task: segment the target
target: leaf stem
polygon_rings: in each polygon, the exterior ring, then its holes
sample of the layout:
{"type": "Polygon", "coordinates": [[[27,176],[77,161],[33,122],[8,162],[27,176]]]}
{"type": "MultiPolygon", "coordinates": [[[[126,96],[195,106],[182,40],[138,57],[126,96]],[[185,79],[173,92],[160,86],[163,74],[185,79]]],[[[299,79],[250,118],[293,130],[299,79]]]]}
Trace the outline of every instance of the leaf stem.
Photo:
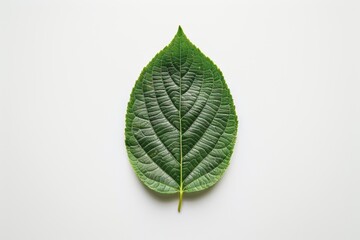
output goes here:
{"type": "Polygon", "coordinates": [[[182,202],[183,194],[183,190],[181,189],[179,193],[179,197],[178,212],[180,213],[181,212],[182,202]]]}

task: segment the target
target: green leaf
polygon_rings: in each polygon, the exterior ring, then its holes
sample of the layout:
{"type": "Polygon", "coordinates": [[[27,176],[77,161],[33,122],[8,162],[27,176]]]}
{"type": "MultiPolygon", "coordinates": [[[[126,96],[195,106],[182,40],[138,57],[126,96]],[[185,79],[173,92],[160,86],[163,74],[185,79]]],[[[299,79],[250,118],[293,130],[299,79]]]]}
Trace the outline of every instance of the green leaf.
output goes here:
{"type": "Polygon", "coordinates": [[[228,166],[235,142],[237,130],[237,118],[233,101],[231,95],[221,72],[214,63],[192,44],[179,26],[177,34],[168,46],[158,53],[143,70],[132,91],[126,114],[126,126],[125,133],[127,150],[131,164],[137,175],[146,186],[155,191],[166,194],[179,193],[179,203],[178,209],[180,213],[183,193],[199,191],[208,188],[216,183],[221,177],[228,166]]]}

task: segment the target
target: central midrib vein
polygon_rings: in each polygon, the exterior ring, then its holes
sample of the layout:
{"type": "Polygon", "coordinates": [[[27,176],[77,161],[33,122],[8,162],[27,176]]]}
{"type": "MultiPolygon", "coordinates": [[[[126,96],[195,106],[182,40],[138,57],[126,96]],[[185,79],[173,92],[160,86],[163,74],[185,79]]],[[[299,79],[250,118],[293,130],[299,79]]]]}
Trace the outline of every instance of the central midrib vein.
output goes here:
{"type": "Polygon", "coordinates": [[[182,152],[182,127],[181,110],[182,86],[182,80],[181,82],[182,77],[181,68],[182,64],[181,55],[181,42],[182,34],[179,38],[179,48],[180,52],[179,61],[180,62],[179,67],[180,76],[179,81],[179,125],[179,129],[180,153],[180,182],[179,197],[178,212],[182,211],[181,210],[183,193],[183,180],[182,161],[182,157],[183,159],[182,152]]]}

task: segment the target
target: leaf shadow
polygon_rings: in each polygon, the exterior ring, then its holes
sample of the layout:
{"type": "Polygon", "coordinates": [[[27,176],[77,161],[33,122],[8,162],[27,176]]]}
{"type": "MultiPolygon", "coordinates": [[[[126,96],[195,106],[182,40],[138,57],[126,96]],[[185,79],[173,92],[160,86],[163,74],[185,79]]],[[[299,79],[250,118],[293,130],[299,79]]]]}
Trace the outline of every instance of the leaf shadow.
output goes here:
{"type": "Polygon", "coordinates": [[[184,195],[184,201],[186,201],[191,202],[196,201],[204,197],[213,193],[217,187],[216,186],[212,186],[212,187],[196,192],[186,193],[184,195]]]}
{"type": "Polygon", "coordinates": [[[178,195],[176,194],[165,194],[159,193],[153,190],[152,190],[143,184],[141,182],[140,184],[145,191],[146,192],[152,197],[157,200],[163,202],[168,202],[177,201],[178,197],[178,195]]]}

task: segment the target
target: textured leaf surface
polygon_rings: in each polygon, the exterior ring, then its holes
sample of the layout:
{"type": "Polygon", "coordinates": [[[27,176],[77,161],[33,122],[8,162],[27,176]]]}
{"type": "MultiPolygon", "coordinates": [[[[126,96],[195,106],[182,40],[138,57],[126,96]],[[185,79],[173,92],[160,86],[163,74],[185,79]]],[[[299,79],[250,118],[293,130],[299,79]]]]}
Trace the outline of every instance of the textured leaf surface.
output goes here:
{"type": "Polygon", "coordinates": [[[133,89],[127,110],[125,135],[127,150],[132,166],[143,183],[150,188],[161,193],[179,193],[180,198],[179,205],[180,210],[183,193],[203,190],[215,184],[223,174],[229,163],[235,141],[237,129],[237,119],[232,98],[221,72],[213,62],[191,43],[180,28],[171,43],[155,56],[143,70],[133,89]]]}

